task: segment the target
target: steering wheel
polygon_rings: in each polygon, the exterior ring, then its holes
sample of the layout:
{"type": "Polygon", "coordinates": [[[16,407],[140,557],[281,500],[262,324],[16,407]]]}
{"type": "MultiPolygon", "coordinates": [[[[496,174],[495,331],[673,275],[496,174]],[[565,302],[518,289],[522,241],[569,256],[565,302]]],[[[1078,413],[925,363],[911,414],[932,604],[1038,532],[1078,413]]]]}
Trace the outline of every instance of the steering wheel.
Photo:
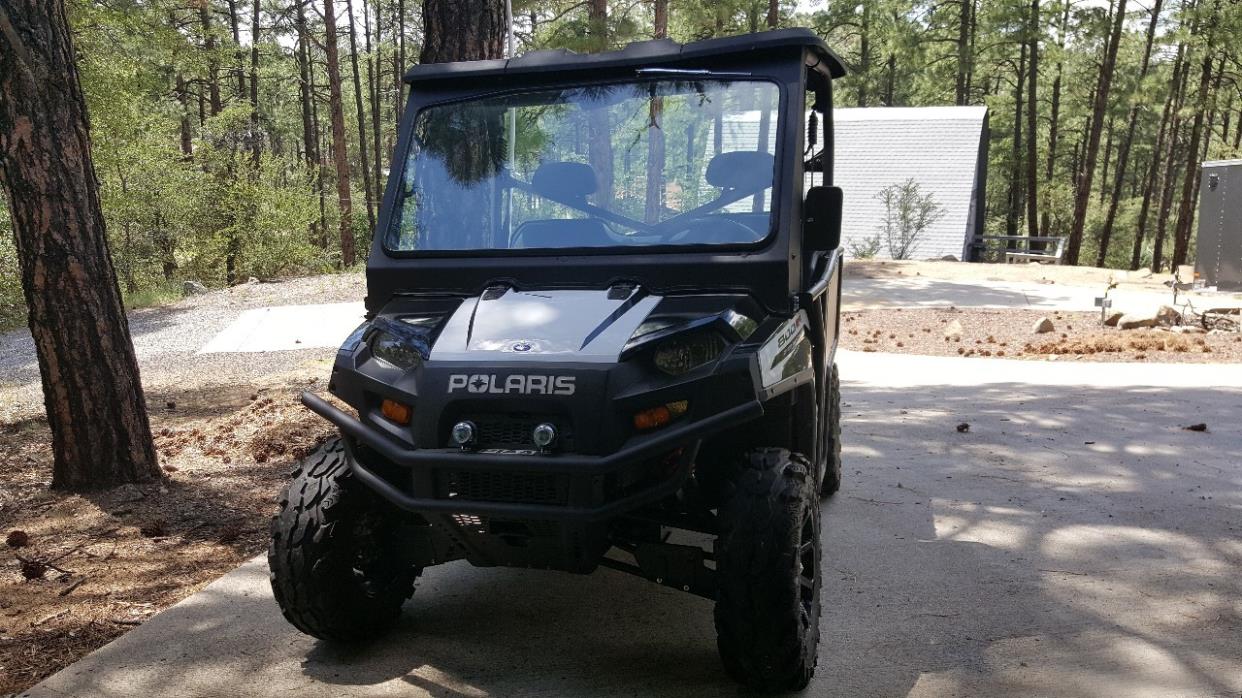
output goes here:
{"type": "Polygon", "coordinates": [[[737,243],[752,242],[758,239],[758,235],[752,228],[730,218],[704,216],[686,220],[682,230],[670,236],[668,242],[674,244],[716,243],[737,243]]]}

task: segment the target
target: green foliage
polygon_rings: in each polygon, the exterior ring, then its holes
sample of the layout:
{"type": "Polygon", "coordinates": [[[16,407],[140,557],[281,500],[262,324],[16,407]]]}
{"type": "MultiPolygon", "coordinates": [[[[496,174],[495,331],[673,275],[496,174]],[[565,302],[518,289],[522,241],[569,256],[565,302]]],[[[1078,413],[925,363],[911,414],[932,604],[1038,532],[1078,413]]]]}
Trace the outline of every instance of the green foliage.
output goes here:
{"type": "Polygon", "coordinates": [[[882,188],[874,197],[884,205],[885,213],[880,228],[883,241],[891,257],[896,260],[910,259],[917,250],[919,239],[928,228],[943,216],[943,208],[937,203],[933,194],[923,194],[919,184],[911,177],[903,182],[882,188]]]}

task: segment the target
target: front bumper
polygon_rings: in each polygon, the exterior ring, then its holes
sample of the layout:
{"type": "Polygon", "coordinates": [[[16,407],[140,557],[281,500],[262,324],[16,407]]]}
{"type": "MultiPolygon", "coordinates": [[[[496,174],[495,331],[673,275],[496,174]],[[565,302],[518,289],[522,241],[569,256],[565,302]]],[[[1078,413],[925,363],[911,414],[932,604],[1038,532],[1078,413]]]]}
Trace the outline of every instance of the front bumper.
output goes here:
{"type": "Polygon", "coordinates": [[[304,392],[300,398],[306,407],[336,425],[344,435],[368,447],[390,464],[410,471],[409,488],[401,488],[352,453],[349,461],[356,477],[391,503],[410,512],[581,522],[606,520],[674,493],[682,485],[688,473],[688,463],[655,482],[614,497],[593,488],[575,488],[579,494],[563,505],[437,497],[434,485],[436,470],[505,473],[559,473],[584,485],[691,444],[709,434],[752,420],[764,414],[762,404],[756,399],[695,421],[675,424],[647,436],[633,438],[617,452],[601,456],[566,454],[526,455],[473,452],[437,448],[419,449],[403,446],[379,430],[338,409],[314,393],[304,392]]]}

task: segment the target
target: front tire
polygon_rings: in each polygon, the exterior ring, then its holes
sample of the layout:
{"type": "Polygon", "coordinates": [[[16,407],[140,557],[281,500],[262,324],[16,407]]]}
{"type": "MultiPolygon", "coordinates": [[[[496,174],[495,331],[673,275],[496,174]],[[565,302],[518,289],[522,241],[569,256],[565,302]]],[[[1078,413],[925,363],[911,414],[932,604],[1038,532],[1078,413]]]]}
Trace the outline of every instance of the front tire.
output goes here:
{"type": "Polygon", "coordinates": [[[826,461],[819,495],[826,497],[833,495],[840,489],[842,482],[840,381],[837,365],[833,362],[830,371],[827,389],[824,449],[826,461]]]}
{"type": "Polygon", "coordinates": [[[402,604],[413,592],[415,580],[421,570],[401,561],[395,530],[395,517],[390,507],[353,478],[341,440],[337,437],[300,462],[291,482],[281,494],[279,512],[272,520],[268,559],[273,592],[285,618],[300,631],[321,639],[345,642],[366,640],[388,629],[399,617],[402,604]]]}
{"type": "Polygon", "coordinates": [[[820,547],[818,502],[812,465],[800,455],[778,448],[763,448],[748,453],[744,466],[733,480],[719,511],[720,528],[716,551],[719,592],[715,612],[719,652],[727,673],[738,682],[761,691],[801,690],[808,684],[816,666],[820,611],[820,547]]]}

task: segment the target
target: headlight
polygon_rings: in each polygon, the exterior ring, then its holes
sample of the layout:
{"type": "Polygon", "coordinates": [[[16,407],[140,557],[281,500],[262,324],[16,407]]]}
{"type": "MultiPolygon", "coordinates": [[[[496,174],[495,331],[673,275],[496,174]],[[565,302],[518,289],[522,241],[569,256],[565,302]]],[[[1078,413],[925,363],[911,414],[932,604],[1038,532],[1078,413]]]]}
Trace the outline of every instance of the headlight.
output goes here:
{"type": "Polygon", "coordinates": [[[702,332],[683,337],[673,338],[659,345],[653,353],[653,362],[658,369],[672,376],[680,375],[717,359],[725,348],[725,341],[714,332],[702,332]]]}
{"type": "Polygon", "coordinates": [[[408,369],[418,365],[422,358],[419,352],[399,337],[385,330],[377,330],[371,339],[370,345],[372,355],[381,360],[397,368],[408,369]]]}

